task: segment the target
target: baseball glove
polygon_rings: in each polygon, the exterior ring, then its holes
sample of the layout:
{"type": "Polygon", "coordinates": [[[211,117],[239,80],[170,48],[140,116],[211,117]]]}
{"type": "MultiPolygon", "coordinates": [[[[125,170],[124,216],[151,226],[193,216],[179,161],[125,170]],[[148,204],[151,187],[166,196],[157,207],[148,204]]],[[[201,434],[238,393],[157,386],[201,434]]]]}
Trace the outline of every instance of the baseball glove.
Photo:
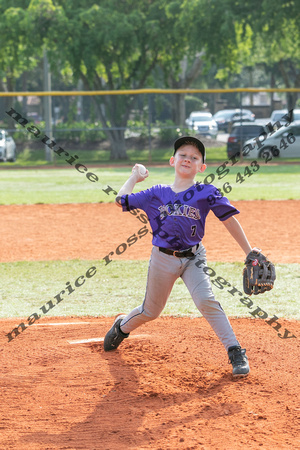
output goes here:
{"type": "Polygon", "coordinates": [[[261,253],[260,249],[253,249],[247,256],[245,260],[245,266],[246,266],[243,270],[243,287],[246,294],[251,296],[252,294],[256,295],[268,291],[272,289],[276,278],[275,267],[273,263],[265,256],[261,253]]]}

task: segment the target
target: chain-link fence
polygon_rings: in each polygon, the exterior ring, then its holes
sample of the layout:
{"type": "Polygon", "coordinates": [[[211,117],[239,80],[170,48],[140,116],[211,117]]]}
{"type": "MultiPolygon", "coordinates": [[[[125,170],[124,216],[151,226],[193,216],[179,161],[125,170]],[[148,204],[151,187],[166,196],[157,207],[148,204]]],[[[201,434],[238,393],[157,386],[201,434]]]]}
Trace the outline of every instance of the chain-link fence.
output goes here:
{"type": "MultiPolygon", "coordinates": [[[[0,93],[0,126],[3,136],[0,146],[0,159],[14,160],[20,158],[25,153],[29,159],[42,152],[49,161],[55,159],[51,146],[44,144],[54,142],[58,146],[79,151],[103,151],[102,161],[117,160],[125,160],[131,150],[144,151],[148,152],[148,161],[153,160],[153,151],[169,149],[177,137],[187,134],[201,137],[207,146],[225,147],[229,156],[241,150],[247,140],[265,133],[271,133],[290,122],[300,121],[300,89],[285,90],[277,89],[181,90],[177,91],[150,89],[149,90],[91,93],[93,92],[52,92],[50,97],[44,93],[0,93]],[[10,135],[16,145],[15,156],[11,158],[11,150],[5,151],[4,146],[10,135]]],[[[287,143],[295,152],[285,151],[283,141],[277,157],[300,158],[300,136],[297,143],[297,136],[293,145],[287,143]]]]}

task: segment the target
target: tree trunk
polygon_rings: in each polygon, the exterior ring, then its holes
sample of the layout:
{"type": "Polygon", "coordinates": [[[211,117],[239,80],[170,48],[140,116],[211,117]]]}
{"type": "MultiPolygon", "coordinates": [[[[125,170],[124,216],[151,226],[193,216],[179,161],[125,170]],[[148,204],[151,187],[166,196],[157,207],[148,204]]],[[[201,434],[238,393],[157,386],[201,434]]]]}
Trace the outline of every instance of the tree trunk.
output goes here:
{"type": "MultiPolygon", "coordinates": [[[[175,80],[171,73],[168,78],[170,88],[181,88],[185,89],[189,88],[192,83],[200,74],[202,70],[203,61],[202,58],[204,54],[204,50],[203,52],[198,53],[194,60],[192,67],[188,68],[187,58],[184,58],[181,64],[181,72],[179,80],[175,80]]],[[[185,104],[185,94],[174,94],[172,101],[173,105],[173,109],[172,113],[173,119],[176,125],[181,126],[185,126],[186,113],[185,104]]]]}
{"type": "Polygon", "coordinates": [[[295,108],[295,106],[297,99],[297,93],[293,92],[288,92],[286,96],[287,98],[287,107],[288,111],[295,108]]]}
{"type": "MultiPolygon", "coordinates": [[[[282,77],[287,88],[289,88],[293,87],[293,84],[297,85],[297,81],[295,79],[293,83],[293,81],[289,75],[287,70],[283,60],[279,60],[279,69],[281,73],[282,77]]],[[[287,107],[288,111],[295,108],[295,106],[297,99],[297,93],[292,92],[288,92],[286,93],[287,107]]]]}
{"type": "Polygon", "coordinates": [[[128,160],[128,157],[126,152],[126,148],[125,133],[124,135],[125,130],[107,130],[107,135],[111,145],[110,156],[110,160],[128,160]]]}
{"type": "MultiPolygon", "coordinates": [[[[27,90],[27,72],[24,72],[22,75],[22,89],[25,93],[27,90]]],[[[26,115],[27,113],[27,105],[28,97],[24,96],[23,95],[22,104],[22,111],[23,115],[26,115]]]]}
{"type": "MultiPolygon", "coordinates": [[[[275,77],[274,72],[272,69],[270,83],[271,88],[275,88],[276,86],[275,81],[275,77]]],[[[271,92],[271,107],[270,116],[271,114],[274,109],[274,92],[271,92]]]]}
{"type": "MultiPolygon", "coordinates": [[[[253,87],[253,67],[250,67],[249,70],[249,81],[250,87],[253,87]]],[[[250,105],[252,108],[253,104],[253,94],[251,91],[250,96],[250,105]]]]}
{"type": "MultiPolygon", "coordinates": [[[[106,128],[105,132],[110,143],[110,160],[128,160],[128,157],[126,151],[125,132],[124,125],[119,125],[118,121],[113,117],[111,117],[111,126],[108,126],[107,119],[106,121],[105,107],[103,108],[104,105],[99,102],[97,98],[93,97],[96,107],[98,111],[101,122],[104,128],[106,128]]],[[[129,108],[126,112],[123,117],[126,125],[127,124],[128,116],[131,109],[129,105],[129,108]]],[[[114,97],[112,96],[106,96],[109,97],[114,97]]]]}
{"type": "Polygon", "coordinates": [[[173,120],[176,126],[185,126],[186,113],[185,100],[185,94],[174,94],[175,98],[174,99],[174,108],[173,113],[174,111],[173,117],[174,115],[173,120]]]}
{"type": "MultiPolygon", "coordinates": [[[[1,78],[0,86],[0,90],[4,92],[11,92],[15,91],[15,83],[13,79],[13,78],[8,75],[6,77],[6,82],[5,84],[1,78]]],[[[4,112],[8,110],[12,107],[14,107],[14,105],[16,97],[3,97],[4,108],[4,112]]],[[[9,121],[9,125],[14,129],[16,128],[14,119],[13,121],[9,121]]],[[[5,112],[2,120],[6,120],[8,118],[5,112]]]]}

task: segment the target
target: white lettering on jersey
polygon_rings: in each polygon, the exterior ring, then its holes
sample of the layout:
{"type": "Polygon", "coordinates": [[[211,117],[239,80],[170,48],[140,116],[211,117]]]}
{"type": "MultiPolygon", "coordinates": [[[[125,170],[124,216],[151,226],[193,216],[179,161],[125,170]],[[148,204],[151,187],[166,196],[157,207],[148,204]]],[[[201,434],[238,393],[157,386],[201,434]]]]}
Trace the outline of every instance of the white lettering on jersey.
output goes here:
{"type": "Polygon", "coordinates": [[[187,205],[183,205],[175,203],[176,204],[172,204],[162,205],[157,208],[160,212],[160,219],[162,219],[167,216],[182,216],[196,220],[200,220],[200,214],[199,209],[197,209],[191,206],[187,205]]]}

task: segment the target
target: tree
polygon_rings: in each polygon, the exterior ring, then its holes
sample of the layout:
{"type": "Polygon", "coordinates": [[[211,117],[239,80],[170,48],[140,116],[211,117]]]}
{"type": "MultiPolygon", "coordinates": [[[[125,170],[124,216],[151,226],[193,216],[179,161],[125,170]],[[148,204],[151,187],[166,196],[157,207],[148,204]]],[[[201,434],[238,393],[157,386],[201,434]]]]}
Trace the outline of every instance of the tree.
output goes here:
{"type": "MultiPolygon", "coordinates": [[[[224,1],[204,0],[184,0],[170,3],[167,14],[173,19],[174,27],[174,34],[178,33],[182,37],[179,48],[177,48],[177,64],[170,64],[166,61],[162,61],[162,67],[165,74],[166,83],[169,87],[186,89],[192,86],[197,80],[201,88],[207,87],[207,81],[211,84],[211,80],[207,80],[207,75],[211,72],[212,66],[217,71],[216,78],[226,81],[232,73],[239,73],[242,69],[244,59],[251,54],[251,29],[247,28],[246,33],[242,33],[242,29],[229,8],[224,12],[224,1]]],[[[177,94],[174,98],[174,120],[177,125],[184,125],[185,113],[185,94],[177,94]]]]}
{"type": "MultiPolygon", "coordinates": [[[[181,46],[182,36],[174,34],[174,23],[171,17],[167,15],[168,1],[155,0],[151,2],[144,0],[125,0],[121,2],[117,0],[103,0],[100,5],[96,5],[93,0],[81,2],[75,0],[59,1],[60,12],[57,7],[55,20],[50,20],[46,26],[40,22],[42,4],[50,4],[50,0],[37,1],[31,15],[35,31],[47,45],[48,54],[53,65],[56,57],[56,64],[71,67],[75,80],[81,78],[86,89],[106,90],[135,89],[140,89],[150,84],[152,71],[160,62],[168,61],[174,65],[179,65],[180,60],[175,51],[181,46]],[[59,54],[59,64],[57,60],[59,54]]],[[[126,159],[124,132],[131,111],[137,99],[130,95],[107,95],[93,98],[96,103],[103,127],[107,129],[107,134],[111,144],[111,159],[126,159]]]]}
{"type": "MultiPolygon", "coordinates": [[[[28,31],[29,17],[26,8],[30,2],[20,0],[14,2],[15,7],[11,7],[11,1],[0,0],[0,32],[2,39],[0,49],[0,90],[6,92],[15,91],[16,81],[22,75],[25,83],[26,73],[38,65],[39,58],[36,49],[30,39],[28,41],[28,31]]],[[[8,97],[4,97],[4,111],[8,108],[12,100],[8,97]]]]}
{"type": "MultiPolygon", "coordinates": [[[[218,66],[226,65],[227,70],[233,70],[237,53],[235,49],[236,33],[231,21],[231,16],[227,17],[217,2],[215,8],[211,8],[210,0],[154,0],[150,2],[146,0],[104,0],[98,5],[92,0],[81,2],[77,0],[58,0],[53,7],[51,0],[32,0],[30,7],[32,27],[35,31],[35,40],[39,35],[40,43],[47,46],[48,55],[53,67],[70,67],[73,72],[74,80],[82,79],[85,89],[107,90],[138,89],[155,84],[152,74],[157,65],[163,69],[166,87],[189,87],[202,70],[203,62],[217,61],[218,66]],[[219,33],[216,26],[216,20],[224,22],[219,33]],[[221,38],[225,44],[221,46],[217,43],[221,38]],[[186,60],[186,70],[181,70],[186,60]]],[[[130,95],[107,95],[94,97],[102,124],[106,131],[111,144],[111,159],[126,159],[124,132],[128,120],[137,98],[130,95]]],[[[174,110],[179,112],[176,121],[183,123],[184,111],[180,104],[174,110]]],[[[176,96],[182,106],[182,97],[176,96]]]]}
{"type": "MultiPolygon", "coordinates": [[[[67,73],[76,86],[80,79],[86,90],[116,91],[156,86],[158,82],[154,75],[159,72],[163,74],[163,87],[178,87],[189,88],[196,82],[205,86],[209,83],[203,78],[215,67],[217,71],[216,78],[226,85],[234,74],[241,72],[243,67],[250,67],[263,60],[270,66],[277,65],[286,84],[299,85],[299,0],[283,0],[275,9],[272,0],[201,0],[103,0],[96,2],[92,0],[14,0],[13,5],[7,0],[0,0],[0,33],[6,37],[0,49],[0,72],[3,78],[2,89],[14,90],[16,78],[36,67],[46,48],[53,76],[67,73]]],[[[127,159],[124,134],[128,120],[137,100],[137,96],[109,94],[92,98],[111,144],[111,159],[127,159]]],[[[185,116],[183,96],[176,96],[174,114],[176,124],[183,124],[185,116]]]]}
{"type": "MultiPolygon", "coordinates": [[[[231,11],[234,16],[243,26],[244,31],[247,27],[251,27],[253,34],[252,40],[253,44],[252,57],[252,61],[247,65],[252,66],[259,64],[263,64],[269,70],[273,72],[273,83],[277,83],[277,87],[300,87],[300,33],[299,29],[300,11],[300,0],[283,0],[274,7],[274,3],[270,0],[265,0],[261,2],[258,0],[237,0],[233,2],[226,0],[228,6],[231,5],[231,11]],[[276,73],[280,73],[281,79],[276,82],[274,78],[276,73]]],[[[287,93],[287,102],[289,110],[295,107],[297,97],[297,93],[287,93]]]]}
{"type": "MultiPolygon", "coordinates": [[[[262,63],[266,66],[266,70],[272,71],[274,83],[275,87],[300,88],[300,33],[298,24],[292,19],[282,19],[282,29],[275,29],[272,35],[272,39],[269,38],[269,29],[262,30],[262,32],[257,38],[255,47],[257,56],[257,63],[262,63]]],[[[286,92],[288,111],[295,107],[298,95],[298,92],[286,92]]]]}

